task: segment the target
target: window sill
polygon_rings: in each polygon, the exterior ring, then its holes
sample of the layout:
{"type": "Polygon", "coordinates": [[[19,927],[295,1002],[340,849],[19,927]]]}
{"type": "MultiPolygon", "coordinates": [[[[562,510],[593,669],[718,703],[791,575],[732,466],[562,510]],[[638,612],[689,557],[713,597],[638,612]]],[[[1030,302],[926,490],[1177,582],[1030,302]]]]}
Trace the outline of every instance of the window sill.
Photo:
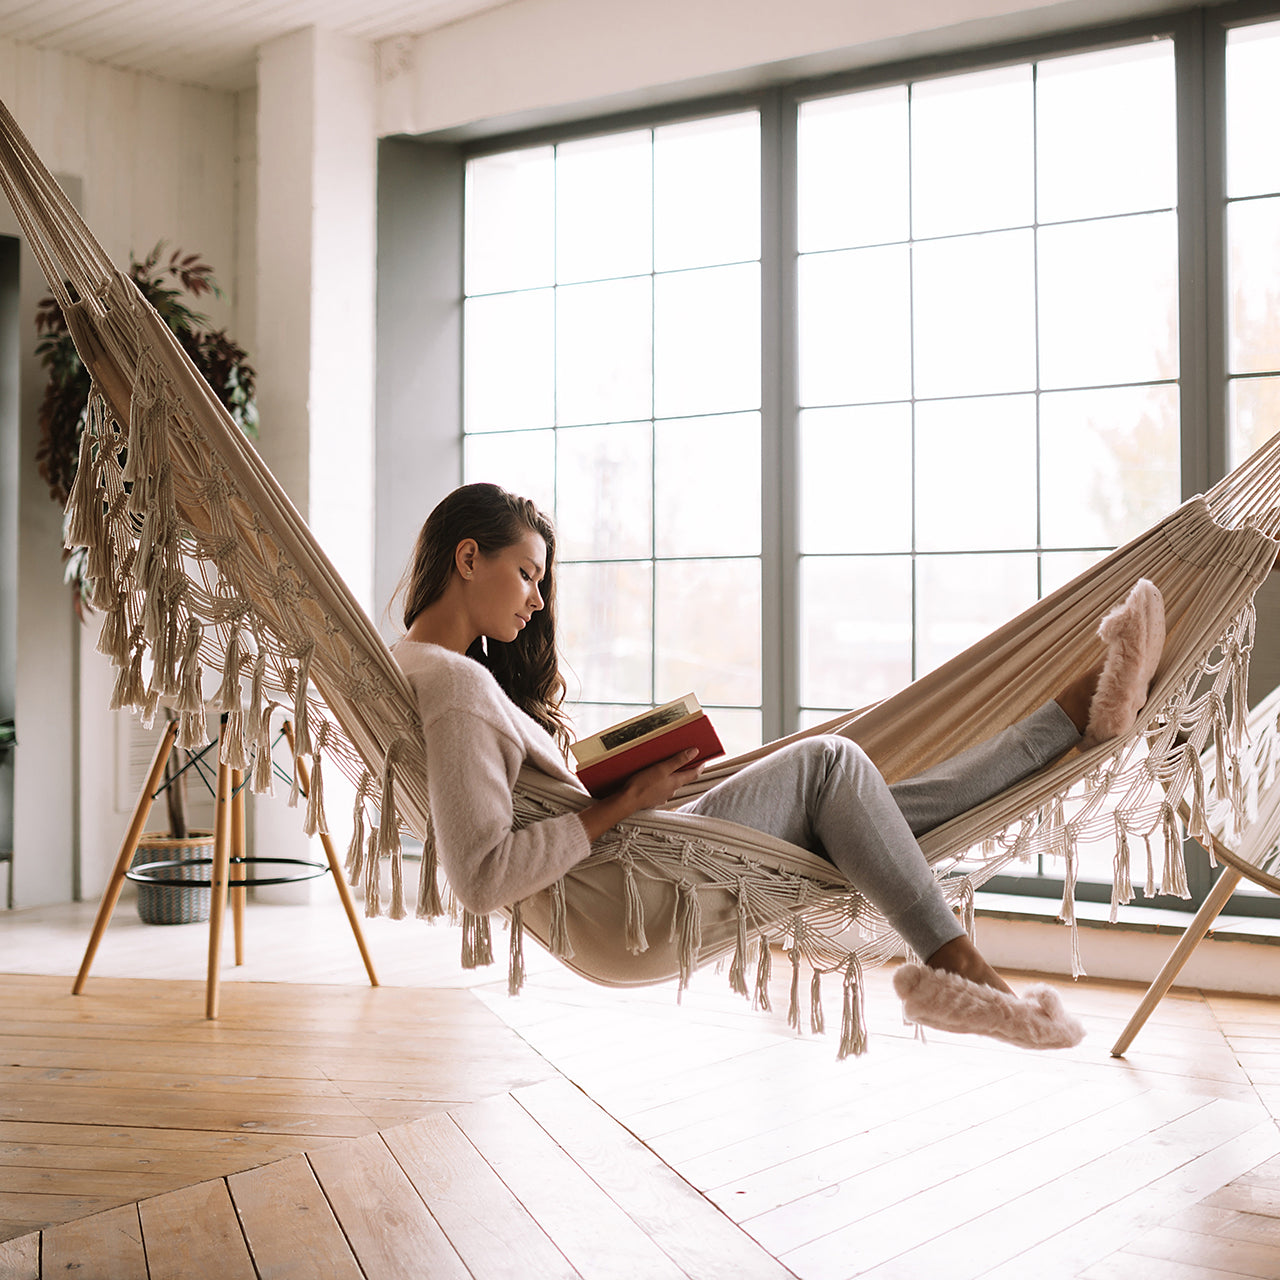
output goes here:
{"type": "MultiPolygon", "coordinates": [[[[1122,908],[1116,925],[1109,924],[1109,905],[1104,903],[1078,903],[1076,910],[1079,926],[1078,946],[1085,971],[1090,977],[1149,985],[1168,959],[1194,916],[1174,911],[1122,908]]],[[[1071,977],[1072,951],[1069,932],[1057,918],[1058,900],[979,892],[977,896],[977,941],[983,953],[998,969],[1015,973],[1071,977]]],[[[1175,988],[1257,996],[1280,996],[1280,952],[1260,949],[1280,946],[1280,921],[1223,914],[1192,952],[1175,982],[1175,988]]]]}
{"type": "MultiPolygon", "coordinates": [[[[1120,907],[1116,923],[1110,923],[1110,905],[1104,903],[1076,902],[1075,913],[1080,927],[1179,938],[1193,920],[1194,913],[1129,905],[1120,907]]],[[[1060,903],[1057,898],[1044,898],[979,891],[976,896],[977,918],[993,920],[1034,921],[1060,925],[1058,914],[1060,903]]],[[[1280,945],[1280,919],[1234,915],[1227,911],[1216,918],[1205,938],[1274,945],[1280,945]]]]}

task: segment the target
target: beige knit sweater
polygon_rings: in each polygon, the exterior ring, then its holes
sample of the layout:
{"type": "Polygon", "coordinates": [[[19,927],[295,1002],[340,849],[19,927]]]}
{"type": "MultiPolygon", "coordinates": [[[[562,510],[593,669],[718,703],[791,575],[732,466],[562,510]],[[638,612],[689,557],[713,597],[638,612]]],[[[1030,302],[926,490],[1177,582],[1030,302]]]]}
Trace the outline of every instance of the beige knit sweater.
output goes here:
{"type": "Polygon", "coordinates": [[[470,658],[440,646],[401,639],[391,650],[414,690],[423,725],[428,771],[428,794],[440,862],[460,903],[481,915],[512,904],[551,885],[591,852],[587,833],[576,813],[569,813],[513,830],[513,792],[520,769],[526,765],[582,789],[550,735],[509,700],[489,671],[470,658]]]}

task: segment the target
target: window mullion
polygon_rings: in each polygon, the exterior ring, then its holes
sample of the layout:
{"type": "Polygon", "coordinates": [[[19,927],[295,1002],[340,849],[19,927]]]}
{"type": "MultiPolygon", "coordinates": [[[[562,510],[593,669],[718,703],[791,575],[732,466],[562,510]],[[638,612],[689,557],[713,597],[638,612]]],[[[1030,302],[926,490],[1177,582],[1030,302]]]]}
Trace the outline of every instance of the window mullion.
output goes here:
{"type": "Polygon", "coordinates": [[[796,285],[797,241],[796,223],[797,103],[792,97],[774,93],[761,103],[761,331],[762,417],[761,421],[762,583],[762,681],[764,741],[771,741],[795,730],[798,713],[798,517],[796,285]]]}

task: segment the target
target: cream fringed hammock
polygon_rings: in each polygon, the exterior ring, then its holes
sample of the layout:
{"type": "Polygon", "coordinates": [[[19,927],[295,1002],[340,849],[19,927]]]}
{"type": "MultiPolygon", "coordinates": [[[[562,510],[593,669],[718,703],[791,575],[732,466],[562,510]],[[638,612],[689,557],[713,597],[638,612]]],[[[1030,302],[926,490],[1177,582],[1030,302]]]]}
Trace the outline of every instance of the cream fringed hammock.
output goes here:
{"type": "MultiPolygon", "coordinates": [[[[68,544],[87,547],[94,606],[105,615],[99,647],[119,668],[112,706],[134,706],[150,718],[162,698],[180,714],[180,744],[205,743],[201,666],[223,673],[217,704],[227,713],[221,750],[231,766],[251,769],[255,789],[270,787],[269,724],[274,705],[291,709],[297,754],[313,761],[305,829],[324,829],[322,767],[339,767],[357,787],[347,872],[365,887],[367,913],[381,913],[379,869],[389,859],[392,917],[408,914],[398,837],[402,825],[425,839],[417,915],[441,915],[420,725],[409,683],[284,494],[149,305],[107,258],[4,109],[0,106],[0,178],[94,380],[79,469],[68,509],[68,544]]],[[[1116,846],[1115,902],[1127,901],[1134,846],[1160,865],[1163,891],[1186,894],[1177,803],[1190,796],[1190,834],[1202,832],[1208,803],[1200,753],[1216,744],[1220,790],[1244,815],[1245,791],[1239,766],[1254,591],[1272,566],[1280,526],[1280,444],[1275,441],[1204,496],[1191,500],[1145,534],[955,659],[882,704],[812,730],[842,733],[860,742],[890,780],[914,774],[1024,717],[1101,657],[1097,622],[1142,575],[1156,582],[1166,599],[1169,638],[1140,734],[1064,759],[921,841],[950,901],[970,910],[974,888],[1016,859],[1051,853],[1066,861],[1065,919],[1071,922],[1077,843],[1086,836],[1112,835],[1116,846]]],[[[694,965],[725,956],[733,989],[767,1002],[771,939],[782,944],[793,963],[791,1019],[800,1024],[800,963],[811,966],[812,1025],[821,1029],[820,978],[834,972],[844,981],[840,1056],[863,1049],[860,968],[894,954],[898,938],[823,858],[732,823],[648,812],[597,840],[590,858],[552,887],[511,908],[511,986],[519,989],[526,929],[577,972],[610,985],[686,980],[694,965]]],[[[579,793],[526,770],[516,791],[517,822],[527,823],[586,803],[579,793]]],[[[464,961],[488,961],[488,921],[465,917],[464,961]]],[[[781,743],[711,768],[697,786],[703,790],[781,743]]]]}

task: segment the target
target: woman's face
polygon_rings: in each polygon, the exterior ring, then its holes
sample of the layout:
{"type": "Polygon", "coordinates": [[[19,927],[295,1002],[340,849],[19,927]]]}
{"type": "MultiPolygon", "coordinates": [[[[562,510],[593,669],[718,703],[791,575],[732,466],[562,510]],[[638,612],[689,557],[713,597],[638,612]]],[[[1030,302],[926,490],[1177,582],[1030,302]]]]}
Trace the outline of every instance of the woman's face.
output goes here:
{"type": "Polygon", "coordinates": [[[536,531],[528,530],[517,542],[488,556],[477,551],[464,570],[472,622],[478,633],[497,641],[510,643],[517,637],[544,603],[538,587],[546,572],[547,550],[545,540],[536,531]]]}

